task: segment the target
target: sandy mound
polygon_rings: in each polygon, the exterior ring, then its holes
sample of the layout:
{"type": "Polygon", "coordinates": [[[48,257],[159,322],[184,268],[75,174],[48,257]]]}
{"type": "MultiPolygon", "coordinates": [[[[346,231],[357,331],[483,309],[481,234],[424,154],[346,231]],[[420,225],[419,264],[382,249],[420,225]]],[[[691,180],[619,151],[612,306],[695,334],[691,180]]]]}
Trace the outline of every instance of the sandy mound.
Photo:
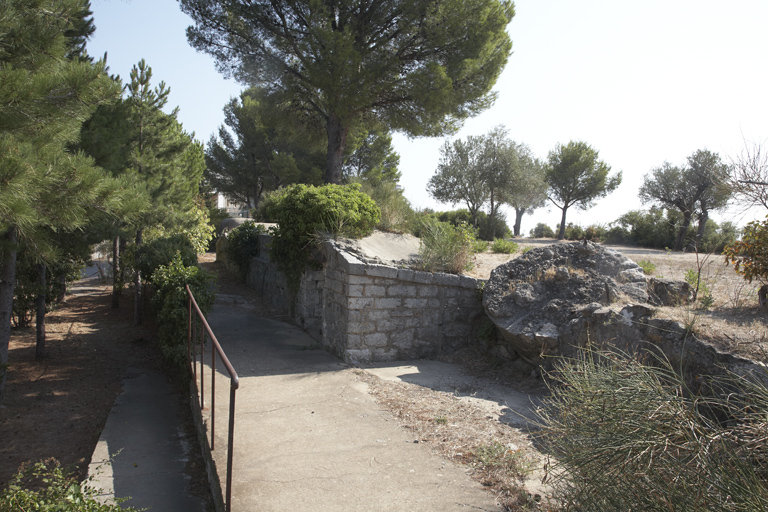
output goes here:
{"type": "Polygon", "coordinates": [[[400,234],[376,231],[371,235],[359,240],[341,239],[336,242],[344,250],[353,254],[361,260],[367,263],[382,264],[392,266],[412,266],[418,263],[420,239],[409,234],[400,234]]]}

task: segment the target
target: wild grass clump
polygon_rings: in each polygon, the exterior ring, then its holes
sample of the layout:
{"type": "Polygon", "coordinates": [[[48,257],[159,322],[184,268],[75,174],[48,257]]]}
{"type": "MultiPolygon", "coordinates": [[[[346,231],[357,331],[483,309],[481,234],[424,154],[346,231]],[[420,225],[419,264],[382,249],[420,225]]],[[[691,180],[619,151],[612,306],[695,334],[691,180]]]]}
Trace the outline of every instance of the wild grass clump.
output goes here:
{"type": "Polygon", "coordinates": [[[458,274],[472,268],[473,264],[472,260],[473,246],[475,239],[473,229],[467,225],[453,226],[447,223],[438,221],[426,221],[421,230],[421,243],[419,253],[423,269],[432,272],[445,272],[458,274]]]}
{"type": "Polygon", "coordinates": [[[577,358],[560,364],[552,374],[551,394],[539,412],[543,429],[540,436],[544,449],[558,461],[553,471],[555,496],[560,502],[564,511],[640,510],[645,511],[745,511],[768,510],[768,387],[758,379],[735,376],[708,380],[708,389],[721,391],[705,397],[691,391],[667,361],[652,357],[653,365],[644,364],[624,354],[584,350],[577,358]]]}
{"type": "Polygon", "coordinates": [[[502,239],[495,239],[491,245],[491,252],[495,253],[506,254],[512,254],[518,251],[518,244],[510,240],[502,239]]]}

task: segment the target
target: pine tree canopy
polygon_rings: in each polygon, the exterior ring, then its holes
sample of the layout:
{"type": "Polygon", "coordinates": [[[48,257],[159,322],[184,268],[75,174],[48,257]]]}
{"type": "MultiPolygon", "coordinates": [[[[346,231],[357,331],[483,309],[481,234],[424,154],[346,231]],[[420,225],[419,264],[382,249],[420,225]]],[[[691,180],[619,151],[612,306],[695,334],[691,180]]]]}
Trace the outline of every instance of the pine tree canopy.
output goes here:
{"type": "Polygon", "coordinates": [[[342,180],[342,162],[348,134],[362,123],[372,121],[413,136],[435,136],[456,130],[463,120],[489,107],[496,96],[491,91],[511,52],[511,41],[505,29],[514,15],[513,2],[506,0],[384,0],[314,0],[292,1],[242,0],[180,0],[182,10],[193,18],[195,25],[188,28],[188,40],[193,47],[214,56],[221,71],[245,83],[287,93],[300,116],[309,114],[325,125],[328,141],[324,181],[338,183],[342,180]]]}

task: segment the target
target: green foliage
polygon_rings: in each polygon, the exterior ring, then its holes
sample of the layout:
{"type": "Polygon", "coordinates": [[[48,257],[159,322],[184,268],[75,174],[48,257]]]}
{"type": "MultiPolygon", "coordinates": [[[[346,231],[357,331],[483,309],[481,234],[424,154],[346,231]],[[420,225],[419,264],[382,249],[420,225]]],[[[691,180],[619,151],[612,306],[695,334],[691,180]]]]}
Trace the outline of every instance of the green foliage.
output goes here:
{"type": "Polygon", "coordinates": [[[185,284],[189,286],[203,314],[207,314],[213,305],[215,295],[213,289],[213,277],[195,265],[187,265],[178,252],[169,264],[159,266],[151,276],[151,282],[155,293],[152,302],[157,318],[160,347],[164,358],[172,367],[182,370],[186,367],[188,317],[187,298],[185,284]]]}
{"type": "Polygon", "coordinates": [[[36,310],[36,298],[41,292],[45,293],[46,312],[51,312],[57,299],[65,294],[67,285],[80,279],[86,263],[79,257],[72,255],[57,259],[54,263],[47,265],[45,290],[40,290],[38,282],[39,263],[30,252],[28,248],[23,247],[17,258],[16,279],[14,290],[13,311],[12,323],[17,327],[26,327],[30,326],[36,310]]]}
{"type": "Polygon", "coordinates": [[[495,239],[491,245],[491,252],[496,253],[508,254],[512,254],[518,251],[518,244],[510,240],[500,239],[495,239]]]}
{"type": "Polygon", "coordinates": [[[543,223],[538,223],[530,232],[531,238],[555,238],[555,233],[550,227],[543,223]]]}
{"type": "MultiPolygon", "coordinates": [[[[565,233],[564,238],[568,240],[582,240],[584,237],[584,230],[579,225],[575,225],[572,223],[568,223],[565,229],[565,233]]],[[[558,227],[559,230],[559,224],[558,227]]]]}
{"type": "Polygon", "coordinates": [[[56,461],[46,461],[27,466],[14,475],[8,485],[0,494],[0,511],[75,512],[136,512],[136,508],[120,506],[119,501],[102,503],[100,490],[90,485],[90,480],[86,483],[80,483],[74,475],[60,467],[56,461]]]}
{"type": "Polygon", "coordinates": [[[546,171],[546,180],[549,186],[548,198],[562,211],[562,218],[558,238],[563,239],[565,234],[567,210],[572,206],[585,210],[591,207],[597,199],[604,197],[615,190],[621,182],[622,176],[621,172],[609,177],[610,167],[599,158],[598,152],[583,141],[571,141],[565,146],[558,144],[554,150],[549,153],[546,171]]]}
{"type": "Polygon", "coordinates": [[[194,248],[188,237],[183,234],[172,235],[153,239],[134,248],[133,257],[133,267],[138,270],[145,276],[152,276],[155,271],[162,266],[168,266],[178,255],[186,266],[194,266],[197,262],[197,256],[194,248]]]}
{"type": "Polygon", "coordinates": [[[736,241],[727,246],[724,251],[726,262],[734,265],[735,271],[742,275],[744,279],[751,283],[754,278],[764,284],[768,281],[768,217],[763,221],[753,221],[747,224],[743,230],[741,240],[736,241]]]}
{"type": "Polygon", "coordinates": [[[650,275],[654,273],[656,269],[656,264],[649,260],[639,260],[637,263],[643,270],[645,274],[650,275]]]}
{"type": "Polygon", "coordinates": [[[488,108],[494,99],[492,88],[511,52],[511,42],[505,29],[514,15],[513,2],[496,0],[449,0],[438,4],[425,0],[397,3],[358,4],[317,1],[256,3],[240,0],[224,3],[213,0],[181,0],[181,8],[194,22],[187,32],[190,45],[214,56],[219,69],[245,83],[267,87],[281,93],[283,101],[293,109],[293,118],[300,122],[326,127],[328,146],[324,182],[341,183],[343,155],[350,134],[374,121],[388,129],[402,131],[412,136],[435,135],[453,132],[463,120],[488,108]]]}
{"type": "Polygon", "coordinates": [[[318,236],[345,236],[353,238],[360,238],[370,235],[380,220],[380,210],[374,201],[360,190],[359,185],[327,185],[320,187],[301,185],[293,185],[281,190],[265,199],[261,212],[262,217],[278,224],[271,246],[271,258],[287,276],[289,288],[293,293],[297,292],[301,276],[309,259],[311,247],[318,236]]]}
{"type": "Polygon", "coordinates": [[[482,240],[475,239],[472,243],[471,249],[473,254],[482,253],[488,250],[489,242],[482,240]]]}
{"type": "Polygon", "coordinates": [[[260,245],[258,236],[267,232],[263,225],[258,225],[251,221],[247,221],[227,234],[227,239],[225,257],[228,264],[234,265],[240,278],[244,279],[247,274],[250,264],[252,258],[259,255],[260,245]]]}
{"type": "Polygon", "coordinates": [[[224,108],[224,124],[219,127],[218,134],[211,137],[205,151],[207,167],[205,174],[214,189],[249,207],[258,208],[263,194],[293,183],[308,183],[319,184],[322,180],[322,169],[325,164],[325,142],[320,134],[303,128],[297,124],[278,94],[271,94],[266,88],[252,87],[242,92],[239,98],[233,98],[224,108]]]}
{"type": "Polygon", "coordinates": [[[639,195],[643,202],[651,202],[660,207],[674,209],[680,213],[681,218],[674,244],[669,246],[677,250],[684,249],[691,221],[694,215],[698,216],[699,228],[695,236],[695,245],[702,249],[704,232],[710,211],[724,208],[732,194],[730,186],[730,166],[723,163],[718,154],[705,150],[698,150],[687,158],[687,165],[679,167],[666,162],[660,167],[654,169],[645,177],[639,195]]]}
{"type": "Polygon", "coordinates": [[[206,252],[213,238],[215,230],[210,219],[208,210],[199,205],[188,211],[188,216],[185,220],[178,224],[166,227],[164,224],[158,224],[144,231],[144,237],[145,241],[157,238],[165,238],[177,235],[185,237],[189,242],[195,254],[202,254],[206,252]]]}
{"type": "Polygon", "coordinates": [[[551,395],[539,410],[542,426],[540,437],[543,447],[557,462],[549,475],[555,475],[553,487],[564,511],[640,510],[645,511],[753,511],[768,509],[768,472],[764,425],[768,409],[768,389],[756,376],[753,380],[733,375],[716,379],[698,375],[715,392],[706,397],[693,393],[666,361],[651,356],[651,366],[624,354],[584,350],[577,358],[557,364],[550,386],[551,395]]]}
{"type": "Polygon", "coordinates": [[[706,281],[702,279],[700,270],[691,269],[686,270],[684,280],[690,285],[694,292],[694,300],[698,299],[699,302],[702,308],[707,309],[713,305],[715,301],[714,297],[706,281]]]}
{"type": "Polygon", "coordinates": [[[644,247],[663,249],[674,246],[677,229],[681,220],[679,212],[657,208],[652,208],[646,211],[634,210],[625,213],[613,222],[613,226],[606,236],[606,243],[636,245],[644,247]]]}
{"type": "Polygon", "coordinates": [[[472,248],[475,240],[474,233],[471,227],[465,224],[456,226],[443,222],[435,221],[426,221],[423,226],[419,253],[422,267],[426,270],[432,272],[445,272],[459,274],[472,268],[472,248]]]}
{"type": "Polygon", "coordinates": [[[405,232],[409,230],[409,225],[415,214],[410,204],[403,194],[403,190],[394,182],[386,180],[371,180],[363,179],[359,180],[355,179],[350,183],[360,183],[361,190],[373,199],[381,211],[381,219],[377,227],[380,231],[397,232],[405,232]]]}
{"type": "Polygon", "coordinates": [[[447,222],[455,226],[459,226],[464,224],[474,225],[473,222],[477,221],[477,237],[482,240],[489,241],[510,236],[511,232],[505,221],[504,217],[499,213],[496,218],[492,218],[483,211],[478,211],[474,218],[468,210],[464,209],[436,213],[436,219],[442,222],[447,222]]]}
{"type": "MultiPolygon", "coordinates": [[[[605,234],[604,243],[631,245],[661,249],[675,246],[680,227],[684,224],[683,214],[676,210],[652,207],[648,210],[632,210],[619,217],[605,234]]],[[[724,222],[721,226],[711,220],[707,220],[705,227],[702,231],[701,243],[697,249],[700,253],[722,252],[726,245],[734,241],[738,236],[739,230],[732,222],[724,222]]],[[[683,240],[690,241],[693,245],[696,237],[696,231],[693,226],[689,225],[683,240]]]]}

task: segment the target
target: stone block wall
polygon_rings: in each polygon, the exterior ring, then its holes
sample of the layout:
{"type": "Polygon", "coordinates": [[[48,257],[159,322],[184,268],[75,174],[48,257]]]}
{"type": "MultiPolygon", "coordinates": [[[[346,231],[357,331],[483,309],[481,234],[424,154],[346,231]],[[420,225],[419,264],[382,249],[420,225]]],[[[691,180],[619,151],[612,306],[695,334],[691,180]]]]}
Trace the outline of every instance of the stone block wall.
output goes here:
{"type": "MultiPolygon", "coordinates": [[[[461,276],[364,263],[348,253],[338,250],[332,242],[325,242],[321,248],[323,262],[322,270],[305,272],[293,308],[292,319],[347,362],[360,363],[427,358],[453,352],[472,343],[479,323],[485,316],[482,304],[482,280],[461,276]]],[[[268,256],[268,236],[263,235],[261,256],[253,260],[247,282],[280,310],[290,312],[285,276],[277,271],[268,256]]]]}

